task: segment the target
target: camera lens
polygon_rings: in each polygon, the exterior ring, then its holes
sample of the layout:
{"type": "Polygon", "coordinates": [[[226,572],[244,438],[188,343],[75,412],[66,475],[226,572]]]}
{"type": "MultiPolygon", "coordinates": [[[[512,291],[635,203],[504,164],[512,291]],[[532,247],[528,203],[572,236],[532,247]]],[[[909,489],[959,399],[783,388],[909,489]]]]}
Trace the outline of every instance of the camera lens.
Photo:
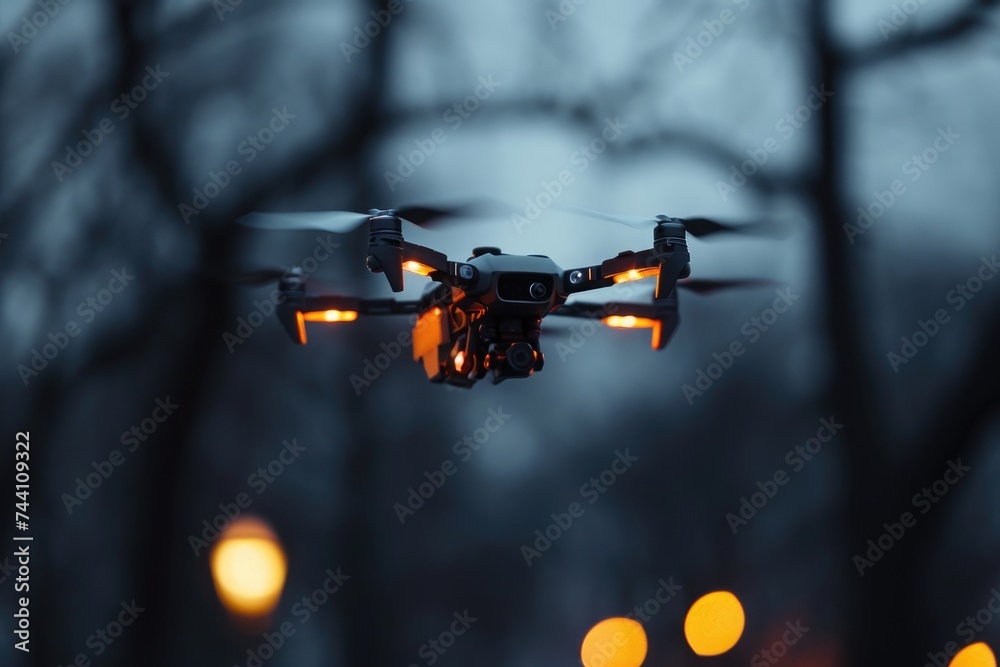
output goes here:
{"type": "Polygon", "coordinates": [[[545,298],[547,294],[547,289],[545,285],[539,282],[535,282],[530,285],[529,292],[532,298],[539,300],[545,298]]]}
{"type": "Polygon", "coordinates": [[[526,373],[534,367],[535,360],[533,350],[530,344],[523,342],[513,343],[506,354],[506,361],[511,370],[516,373],[526,373]]]}

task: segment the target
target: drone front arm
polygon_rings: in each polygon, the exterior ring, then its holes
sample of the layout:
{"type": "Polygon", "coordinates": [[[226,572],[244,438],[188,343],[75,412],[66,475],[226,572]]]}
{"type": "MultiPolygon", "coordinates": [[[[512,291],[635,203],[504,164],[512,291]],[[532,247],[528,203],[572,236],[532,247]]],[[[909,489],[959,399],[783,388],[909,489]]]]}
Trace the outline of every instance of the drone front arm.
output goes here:
{"type": "Polygon", "coordinates": [[[659,271],[659,261],[653,248],[637,252],[626,251],[597,265],[566,270],[563,275],[563,290],[565,295],[607,287],[618,283],[636,280],[656,275],[659,271]]]}
{"type": "Polygon", "coordinates": [[[306,322],[334,323],[355,321],[360,315],[392,315],[417,313],[419,309],[419,301],[397,301],[393,299],[364,299],[340,296],[329,296],[297,297],[293,292],[287,299],[276,307],[279,319],[283,327],[295,343],[306,345],[306,322]]]}
{"type": "Polygon", "coordinates": [[[447,256],[441,252],[422,246],[404,241],[402,245],[401,261],[403,270],[420,275],[427,276],[439,271],[448,272],[449,264],[447,256]]]}
{"type": "Polygon", "coordinates": [[[665,230],[663,236],[656,239],[655,247],[637,252],[625,251],[599,265],[568,270],[563,273],[563,292],[566,296],[576,293],[605,287],[624,282],[629,282],[655,276],[657,280],[655,299],[659,301],[670,297],[678,280],[690,276],[690,256],[685,239],[669,236],[669,231],[665,230]]]}
{"type": "Polygon", "coordinates": [[[463,287],[475,284],[478,279],[479,271],[474,265],[467,263],[450,261],[445,254],[426,247],[403,241],[402,266],[403,270],[420,275],[427,276],[451,286],[463,287]]]}

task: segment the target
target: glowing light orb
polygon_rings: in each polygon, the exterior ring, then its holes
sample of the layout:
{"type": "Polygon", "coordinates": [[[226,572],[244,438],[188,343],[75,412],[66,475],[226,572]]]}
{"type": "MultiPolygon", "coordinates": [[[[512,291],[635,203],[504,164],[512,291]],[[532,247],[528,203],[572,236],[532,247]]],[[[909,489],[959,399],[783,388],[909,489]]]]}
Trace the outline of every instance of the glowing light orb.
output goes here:
{"type": "Polygon", "coordinates": [[[587,634],[581,646],[581,659],[585,667],[640,667],[646,656],[648,645],[645,631],[638,622],[625,618],[609,618],[595,625],[587,634]]]}
{"type": "Polygon", "coordinates": [[[728,591],[716,591],[705,595],[694,602],[688,612],[684,624],[684,632],[687,640],[693,651],[699,656],[714,656],[723,654],[734,647],[742,635],[745,625],[745,617],[743,608],[737,597],[728,591]]]}
{"type": "Polygon", "coordinates": [[[266,523],[256,518],[242,517],[234,521],[220,536],[211,556],[211,570],[216,591],[225,607],[237,615],[253,617],[266,616],[276,607],[282,592],[287,572],[287,560],[276,535],[266,523]]]}
{"type": "Polygon", "coordinates": [[[979,642],[967,646],[957,653],[949,664],[949,667],[997,667],[997,662],[993,652],[986,643],[979,642]]]}

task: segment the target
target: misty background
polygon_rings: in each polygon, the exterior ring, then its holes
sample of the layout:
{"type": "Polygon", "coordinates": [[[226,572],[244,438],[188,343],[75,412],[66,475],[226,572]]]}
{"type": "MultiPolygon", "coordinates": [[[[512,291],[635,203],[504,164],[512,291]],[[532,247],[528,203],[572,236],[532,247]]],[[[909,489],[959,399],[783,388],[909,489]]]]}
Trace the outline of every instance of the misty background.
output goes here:
{"type": "MultiPolygon", "coordinates": [[[[574,665],[588,628],[652,599],[663,579],[684,588],[647,621],[648,665],[698,665],[681,628],[690,603],[711,590],[733,590],[746,609],[746,632],[717,665],[747,664],[798,619],[811,629],[781,660],[786,665],[922,665],[949,642],[965,643],[955,626],[985,607],[1000,583],[1000,391],[1000,280],[987,280],[999,241],[1000,14],[992,1],[888,2],[578,2],[466,3],[420,0],[387,3],[69,2],[3,3],[0,300],[6,371],[1,375],[3,439],[31,431],[32,654],[0,646],[2,664],[63,665],[83,652],[97,665],[243,665],[262,637],[234,626],[213,591],[206,550],[194,555],[191,542],[293,438],[304,449],[244,511],[271,522],[287,553],[290,573],[272,622],[294,621],[298,629],[267,665],[425,665],[420,648],[466,609],[477,621],[438,661],[441,665],[574,665]],[[595,264],[624,250],[649,248],[651,234],[539,206],[562,171],[572,178],[554,200],[603,210],[782,223],[783,237],[690,240],[694,276],[771,278],[798,298],[764,331],[752,323],[779,299],[772,287],[681,297],[681,325],[666,351],[652,352],[647,331],[600,330],[542,339],[546,368],[530,378],[461,391],[429,384],[407,347],[368,385],[352,382],[410,326],[406,315],[309,328],[309,345],[294,347],[272,315],[239,344],[226,343],[273,288],[236,286],[224,277],[268,267],[290,267],[337,243],[311,277],[335,293],[388,297],[388,284],[364,269],[366,236],[248,230],[232,222],[249,211],[351,210],[496,198],[516,210],[406,236],[461,261],[476,245],[549,255],[564,268],[595,264]],[[637,461],[529,566],[522,552],[626,449],[637,461]],[[861,576],[855,558],[908,510],[917,524],[861,576]],[[450,459],[458,470],[404,523],[393,508],[450,459]],[[291,609],[339,567],[351,579],[305,624],[291,609]],[[87,639],[134,599],[145,611],[98,656],[87,639]],[[958,461],[971,468],[925,515],[910,500],[958,461]],[[743,526],[726,519],[782,469],[791,479],[743,526]],[[844,428],[798,471],[785,456],[815,436],[826,418],[844,428]],[[153,413],[158,399],[180,406],[131,452],[122,436],[153,413]],[[125,460],[79,505],[65,500],[116,449],[125,460]],[[467,461],[454,446],[483,427],[492,409],[510,416],[467,461]],[[696,382],[737,341],[746,348],[706,390],[696,382]],[[906,348],[944,310],[923,347],[906,348]],[[118,293],[109,290],[115,271],[134,276],[118,293]],[[40,352],[56,339],[66,342],[52,359],[40,352]]],[[[5,538],[0,615],[10,624],[17,597],[5,538]]],[[[588,294],[584,300],[649,297],[641,283],[588,294]]],[[[406,299],[418,296],[427,279],[407,274],[406,299]]],[[[1000,623],[974,635],[1000,649],[1000,623]]],[[[3,455],[3,484],[13,477],[13,455],[3,455]]]]}

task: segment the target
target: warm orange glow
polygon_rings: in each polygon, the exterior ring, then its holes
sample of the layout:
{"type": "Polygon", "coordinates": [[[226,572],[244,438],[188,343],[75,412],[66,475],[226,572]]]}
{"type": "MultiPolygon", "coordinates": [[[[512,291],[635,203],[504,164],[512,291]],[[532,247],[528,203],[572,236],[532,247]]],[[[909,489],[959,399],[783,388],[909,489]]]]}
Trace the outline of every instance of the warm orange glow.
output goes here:
{"type": "Polygon", "coordinates": [[[986,643],[980,642],[967,646],[957,653],[949,664],[949,667],[997,667],[997,662],[993,652],[986,643]]]}
{"type": "Polygon", "coordinates": [[[663,328],[661,322],[656,322],[652,330],[651,345],[653,350],[660,350],[664,345],[662,339],[663,328]]]}
{"type": "Polygon", "coordinates": [[[424,276],[427,276],[435,270],[434,268],[414,260],[410,260],[402,263],[402,268],[406,271],[424,276]]]}
{"type": "Polygon", "coordinates": [[[602,320],[607,326],[615,328],[625,328],[629,329],[642,328],[653,328],[657,324],[656,320],[631,316],[609,316],[602,320]]]}
{"type": "Polygon", "coordinates": [[[327,310],[325,311],[316,311],[304,313],[304,320],[311,322],[349,322],[358,319],[358,312],[354,311],[327,310]]]}
{"type": "Polygon", "coordinates": [[[710,656],[721,655],[734,647],[742,635],[745,625],[745,617],[743,608],[736,596],[727,591],[716,591],[705,595],[694,602],[688,612],[684,624],[684,630],[688,643],[696,654],[702,656],[710,656]]]}
{"type": "Polygon", "coordinates": [[[659,267],[649,267],[651,268],[636,269],[632,269],[626,272],[615,275],[613,279],[616,284],[635,281],[650,277],[656,276],[659,271],[659,267]]]}
{"type": "Polygon", "coordinates": [[[302,312],[297,310],[296,314],[296,318],[300,342],[303,344],[307,343],[306,329],[305,324],[305,320],[302,312]]]}
{"type": "Polygon", "coordinates": [[[460,351],[454,357],[455,370],[461,372],[464,365],[465,357],[464,351],[460,351]]]}
{"type": "Polygon", "coordinates": [[[581,661],[585,667],[640,667],[645,659],[648,647],[646,634],[640,623],[626,618],[611,618],[600,622],[589,631],[583,641],[581,648],[581,661]]]}
{"type": "Polygon", "coordinates": [[[214,584],[221,601],[228,610],[237,615],[249,617],[267,616],[276,606],[281,595],[287,572],[286,558],[275,534],[265,522],[254,518],[242,517],[235,520],[220,536],[211,554],[211,567],[214,584]]]}

